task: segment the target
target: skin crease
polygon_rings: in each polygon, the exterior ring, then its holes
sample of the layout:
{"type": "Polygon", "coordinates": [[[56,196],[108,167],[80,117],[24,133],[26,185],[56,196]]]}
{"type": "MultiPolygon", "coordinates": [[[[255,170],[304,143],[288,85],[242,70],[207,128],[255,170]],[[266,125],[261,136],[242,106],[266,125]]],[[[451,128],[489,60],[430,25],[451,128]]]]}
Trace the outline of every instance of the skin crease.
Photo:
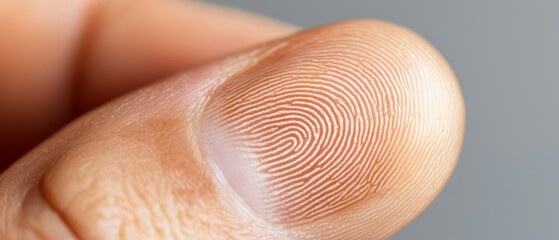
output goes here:
{"type": "MultiPolygon", "coordinates": [[[[440,55],[426,42],[409,31],[393,25],[374,21],[356,21],[331,25],[312,30],[178,74],[158,83],[126,95],[90,112],[65,127],[26,155],[0,175],[0,239],[73,239],[287,239],[381,239],[389,237],[419,214],[438,193],[452,172],[460,149],[464,125],[464,108],[459,88],[452,72],[440,55]],[[293,75],[304,74],[297,67],[282,63],[281,58],[303,59],[308,55],[319,59],[335,59],[333,54],[315,55],[323,49],[339,46],[334,55],[345,56],[350,54],[343,46],[355,46],[359,49],[389,49],[390,43],[401,43],[402,49],[387,52],[382,58],[389,62],[402,62],[407,64],[397,65],[389,72],[396,75],[383,77],[384,81],[403,81],[415,86],[414,91],[396,90],[395,95],[410,100],[404,110],[413,115],[408,124],[396,124],[396,130],[404,133],[392,140],[396,146],[393,153],[404,156],[395,167],[398,173],[389,179],[384,190],[344,209],[308,223],[294,225],[272,222],[252,212],[227,184],[215,178],[220,172],[211,166],[200,132],[206,105],[220,94],[219,87],[231,81],[247,81],[251,73],[293,75]],[[379,41],[385,37],[391,41],[379,41]]],[[[357,69],[358,65],[350,65],[350,69],[357,69]]],[[[387,139],[387,134],[377,133],[387,139]]]]}

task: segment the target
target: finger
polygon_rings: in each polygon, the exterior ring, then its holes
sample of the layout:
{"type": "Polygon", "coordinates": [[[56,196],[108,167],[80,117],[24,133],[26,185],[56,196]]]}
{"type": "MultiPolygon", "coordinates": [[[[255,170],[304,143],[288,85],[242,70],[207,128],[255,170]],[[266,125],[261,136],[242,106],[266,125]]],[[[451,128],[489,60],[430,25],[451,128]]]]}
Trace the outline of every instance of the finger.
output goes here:
{"type": "MultiPolygon", "coordinates": [[[[84,239],[94,238],[263,239],[382,239],[388,237],[407,224],[427,206],[441,189],[453,170],[461,145],[464,123],[464,109],[459,87],[448,65],[430,45],[414,34],[394,25],[371,21],[356,21],[327,26],[305,32],[276,43],[184,73],[105,105],[76,121],[22,159],[0,177],[2,192],[0,216],[0,236],[18,238],[32,226],[43,226],[49,222],[62,224],[60,232],[84,239]],[[33,221],[21,212],[42,212],[46,216],[33,221]]],[[[50,231],[45,228],[34,228],[38,235],[50,231]]]]}
{"type": "Polygon", "coordinates": [[[111,1],[111,8],[101,13],[86,34],[90,45],[87,49],[81,65],[83,78],[78,89],[83,109],[88,109],[132,89],[143,85],[154,79],[165,77],[171,73],[221,57],[291,33],[296,28],[267,19],[231,9],[196,2],[170,1],[117,2],[111,1]]]}
{"type": "Polygon", "coordinates": [[[284,35],[293,31],[292,27],[260,17],[230,9],[196,2],[174,1],[58,1],[54,4],[50,1],[3,1],[0,5],[0,28],[2,32],[2,43],[0,47],[0,148],[2,155],[0,170],[12,160],[75,116],[76,110],[85,111],[118,95],[179,70],[217,58],[284,35]]]}

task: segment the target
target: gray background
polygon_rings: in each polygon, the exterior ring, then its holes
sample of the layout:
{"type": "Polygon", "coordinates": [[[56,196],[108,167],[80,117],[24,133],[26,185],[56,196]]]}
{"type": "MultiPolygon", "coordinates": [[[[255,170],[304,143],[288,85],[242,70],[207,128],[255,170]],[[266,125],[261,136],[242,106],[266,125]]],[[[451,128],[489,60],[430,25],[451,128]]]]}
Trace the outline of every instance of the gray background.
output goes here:
{"type": "Polygon", "coordinates": [[[215,0],[211,2],[222,3],[276,18],[301,26],[308,27],[338,20],[356,18],[376,18],[390,21],[409,27],[422,35],[440,50],[453,67],[460,81],[467,107],[467,131],[460,160],[455,172],[445,189],[432,205],[409,226],[393,238],[398,239],[559,239],[559,116],[559,99],[557,95],[559,63],[559,1],[413,1],[388,0],[384,1],[279,1],[215,0]]]}

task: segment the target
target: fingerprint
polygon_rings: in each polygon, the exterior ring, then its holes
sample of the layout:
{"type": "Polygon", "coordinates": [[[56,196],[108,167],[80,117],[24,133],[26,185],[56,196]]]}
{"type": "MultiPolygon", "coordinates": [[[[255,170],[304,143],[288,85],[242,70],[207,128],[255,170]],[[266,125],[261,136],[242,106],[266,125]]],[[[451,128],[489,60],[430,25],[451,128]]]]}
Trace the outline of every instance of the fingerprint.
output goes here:
{"type": "MultiPolygon", "coordinates": [[[[393,174],[399,160],[398,151],[394,151],[394,145],[402,146],[402,125],[411,115],[404,110],[408,101],[402,98],[401,92],[411,91],[405,80],[409,78],[407,71],[402,71],[407,63],[384,56],[400,51],[400,46],[389,42],[389,35],[383,48],[374,47],[357,34],[346,34],[342,45],[333,38],[318,38],[290,45],[262,61],[258,66],[228,80],[215,91],[207,105],[205,117],[226,131],[230,139],[243,145],[238,147],[255,157],[253,168],[264,176],[265,193],[258,197],[268,213],[277,217],[277,221],[288,223],[303,223],[327,216],[344,209],[382,190],[393,174]]],[[[384,36],[377,36],[381,43],[384,36]]]]}

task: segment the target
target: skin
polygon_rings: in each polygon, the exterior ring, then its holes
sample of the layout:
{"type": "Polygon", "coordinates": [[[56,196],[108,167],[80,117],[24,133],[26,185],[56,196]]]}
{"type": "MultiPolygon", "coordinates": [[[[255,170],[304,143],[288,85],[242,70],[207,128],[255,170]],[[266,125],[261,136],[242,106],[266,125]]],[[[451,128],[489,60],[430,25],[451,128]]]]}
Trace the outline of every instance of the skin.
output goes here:
{"type": "MultiPolygon", "coordinates": [[[[460,150],[464,126],[464,108],[460,90],[452,71],[438,52],[419,36],[399,26],[371,20],[339,23],[297,33],[294,27],[239,11],[195,2],[169,1],[61,1],[56,3],[16,1],[4,2],[0,4],[0,27],[5,37],[0,47],[0,138],[3,167],[15,162],[0,174],[0,239],[386,239],[413,220],[438,194],[454,168],[460,150]],[[258,210],[254,202],[262,201],[247,198],[232,182],[246,174],[214,163],[221,161],[207,141],[223,137],[207,134],[208,111],[217,110],[213,101],[228,96],[223,85],[254,81],[252,76],[274,76],[268,86],[284,81],[282,76],[319,79],[292,62],[310,62],[304,59],[331,60],[331,69],[340,69],[340,75],[356,75],[348,81],[375,84],[392,99],[403,99],[401,105],[395,100],[381,105],[402,115],[402,121],[395,121],[390,130],[374,132],[376,141],[386,145],[383,153],[371,159],[358,158],[358,162],[375,161],[388,166],[393,174],[380,180],[382,188],[318,218],[288,218],[290,209],[272,201],[272,213],[258,210]],[[370,56],[372,64],[346,63],[357,52],[370,56]],[[381,69],[392,69],[383,75],[375,74],[381,69]],[[379,49],[389,49],[380,54],[373,54],[379,49]]],[[[380,122],[391,122],[389,114],[380,116],[380,122]]],[[[350,181],[351,189],[362,187],[350,181]]]]}

